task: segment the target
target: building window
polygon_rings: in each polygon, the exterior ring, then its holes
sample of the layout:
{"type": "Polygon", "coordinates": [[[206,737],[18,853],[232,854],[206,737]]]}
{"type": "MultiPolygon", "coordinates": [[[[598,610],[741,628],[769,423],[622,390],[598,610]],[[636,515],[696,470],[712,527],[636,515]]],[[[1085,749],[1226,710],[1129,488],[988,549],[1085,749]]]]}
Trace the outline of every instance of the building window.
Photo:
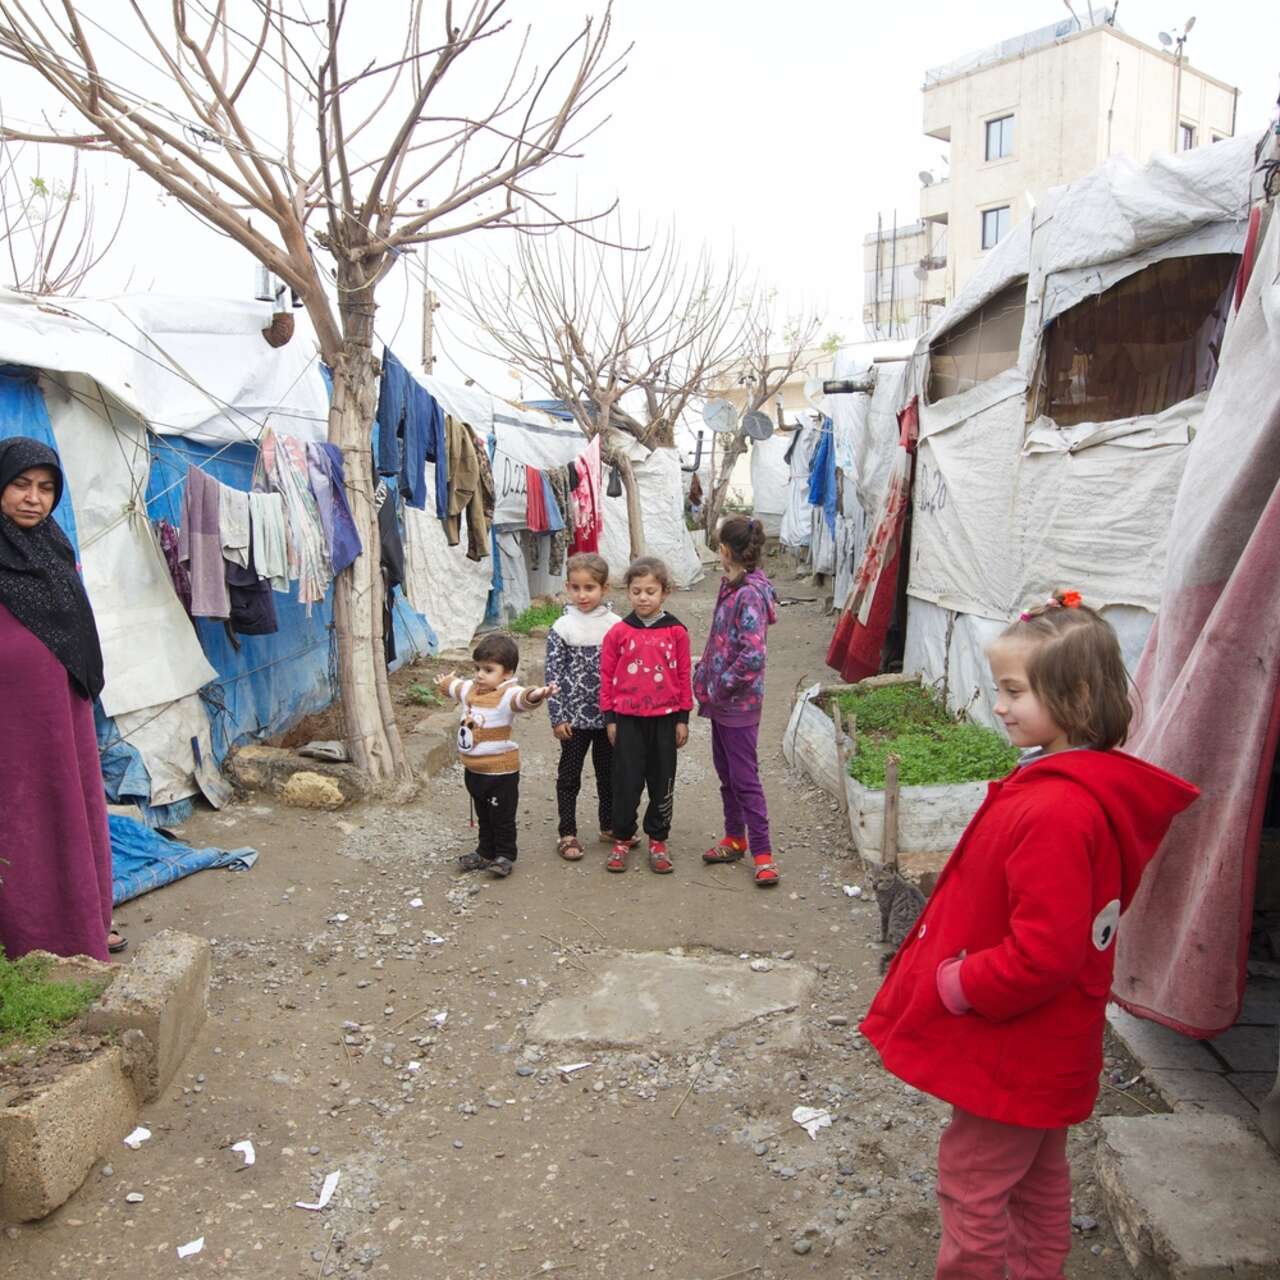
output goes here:
{"type": "Polygon", "coordinates": [[[1032,393],[1028,398],[1028,421],[1046,415],[1058,426],[1111,421],[1158,413],[1212,386],[1238,260],[1235,254],[1206,254],[1165,259],[1133,274],[1057,316],[1046,328],[1032,393]]]}
{"type": "Polygon", "coordinates": [[[963,318],[930,343],[927,389],[928,403],[932,404],[972,388],[1017,364],[1025,311],[1026,278],[1021,278],[992,297],[981,307],[963,318]]]}
{"type": "Polygon", "coordinates": [[[1010,114],[987,122],[985,126],[985,157],[987,161],[993,161],[1013,155],[1014,123],[1014,116],[1010,114]]]}
{"type": "Polygon", "coordinates": [[[1197,144],[1196,137],[1196,130],[1194,126],[1186,123],[1181,123],[1179,130],[1180,150],[1183,151],[1194,149],[1197,144]]]}
{"type": "Polygon", "coordinates": [[[1002,206],[981,212],[981,249],[986,250],[992,248],[1006,235],[1010,228],[1011,206],[1002,206]]]}

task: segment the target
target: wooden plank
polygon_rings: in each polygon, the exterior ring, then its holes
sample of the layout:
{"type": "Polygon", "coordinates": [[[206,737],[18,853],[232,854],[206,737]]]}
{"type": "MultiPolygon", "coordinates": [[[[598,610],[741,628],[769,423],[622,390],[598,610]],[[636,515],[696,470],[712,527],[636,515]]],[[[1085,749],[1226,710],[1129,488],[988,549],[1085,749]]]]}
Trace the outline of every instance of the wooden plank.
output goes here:
{"type": "Polygon", "coordinates": [[[898,820],[900,789],[899,784],[899,758],[890,754],[886,760],[885,773],[884,808],[884,830],[882,844],[882,860],[884,865],[898,867],[898,820]]]}

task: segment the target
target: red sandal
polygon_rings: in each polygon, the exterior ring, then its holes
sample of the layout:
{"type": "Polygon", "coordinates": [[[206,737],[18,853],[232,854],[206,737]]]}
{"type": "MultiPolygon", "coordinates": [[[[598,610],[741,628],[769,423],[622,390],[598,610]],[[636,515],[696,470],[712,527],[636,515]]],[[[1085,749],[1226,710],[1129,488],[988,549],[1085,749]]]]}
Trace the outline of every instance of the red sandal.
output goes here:
{"type": "Polygon", "coordinates": [[[769,852],[764,852],[754,855],[754,881],[760,887],[773,887],[780,881],[780,873],[769,852]]]}
{"type": "Polygon", "coordinates": [[[674,870],[674,865],[669,856],[665,842],[651,839],[649,843],[648,855],[650,870],[657,874],[671,874],[674,870]]]}
{"type": "Polygon", "coordinates": [[[714,846],[703,853],[702,858],[704,862],[708,864],[729,863],[741,860],[745,856],[747,845],[743,837],[725,836],[714,846]]]}
{"type": "Polygon", "coordinates": [[[614,843],[609,857],[606,863],[606,871],[620,873],[627,870],[628,857],[633,845],[632,841],[620,840],[614,843]]]}

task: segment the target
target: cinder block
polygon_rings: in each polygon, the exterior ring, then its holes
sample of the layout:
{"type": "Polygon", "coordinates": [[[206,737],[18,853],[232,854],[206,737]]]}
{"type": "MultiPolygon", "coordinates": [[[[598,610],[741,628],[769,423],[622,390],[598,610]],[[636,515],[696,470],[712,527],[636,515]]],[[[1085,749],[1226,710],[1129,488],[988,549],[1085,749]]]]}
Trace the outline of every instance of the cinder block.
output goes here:
{"type": "Polygon", "coordinates": [[[72,1065],[30,1099],[0,1108],[0,1221],[27,1221],[42,1218],[60,1206],[79,1188],[96,1161],[111,1152],[137,1123],[138,1099],[126,1071],[123,1051],[111,1046],[85,1062],[72,1065]]]}
{"type": "Polygon", "coordinates": [[[1264,1280],[1280,1275],[1280,1162],[1256,1131],[1232,1116],[1179,1114],[1142,1117],[1106,1117],[1101,1120],[1102,1133],[1097,1157],[1097,1175],[1110,1220],[1138,1280],[1264,1280]]]}
{"type": "Polygon", "coordinates": [[[141,1100],[150,1101],[157,1097],[173,1078],[206,1019],[211,952],[206,939],[166,929],[141,945],[131,965],[115,980],[87,1015],[87,1029],[98,1034],[133,1031],[142,1033],[131,1054],[134,1083],[141,1100]]]}
{"type": "Polygon", "coordinates": [[[1227,1076],[1204,1071],[1154,1068],[1147,1071],[1147,1079],[1174,1112],[1222,1114],[1256,1121],[1257,1111],[1244,1095],[1230,1083],[1227,1076]]]}

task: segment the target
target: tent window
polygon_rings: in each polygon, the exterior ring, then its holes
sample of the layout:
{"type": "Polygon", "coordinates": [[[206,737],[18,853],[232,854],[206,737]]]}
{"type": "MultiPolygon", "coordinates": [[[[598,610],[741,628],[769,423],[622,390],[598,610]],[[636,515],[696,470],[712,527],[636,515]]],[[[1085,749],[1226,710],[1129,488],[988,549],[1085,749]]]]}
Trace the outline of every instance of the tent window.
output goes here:
{"type": "Polygon", "coordinates": [[[931,404],[967,390],[1016,365],[1025,309],[1026,279],[1022,278],[997,293],[980,308],[947,330],[931,343],[927,399],[931,404]]]}
{"type": "Polygon", "coordinates": [[[1062,427],[1084,422],[1101,422],[1157,413],[1208,388],[1214,379],[1237,259],[1233,253],[1170,258],[1143,269],[1056,317],[1045,330],[1034,393],[1028,400],[1029,421],[1044,414],[1062,427]]]}

